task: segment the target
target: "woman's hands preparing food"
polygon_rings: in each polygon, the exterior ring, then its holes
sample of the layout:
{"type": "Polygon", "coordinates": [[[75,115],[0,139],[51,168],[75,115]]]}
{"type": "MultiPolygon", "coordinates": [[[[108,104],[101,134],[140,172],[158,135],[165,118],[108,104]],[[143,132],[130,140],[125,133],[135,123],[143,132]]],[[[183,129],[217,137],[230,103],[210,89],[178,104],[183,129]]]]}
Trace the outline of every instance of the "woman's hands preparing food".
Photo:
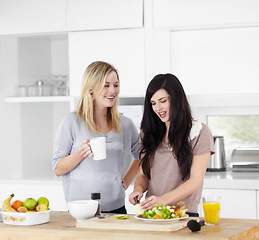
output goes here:
{"type": "Polygon", "coordinates": [[[140,202],[140,199],[143,197],[143,193],[141,192],[139,192],[135,191],[137,192],[132,192],[129,196],[129,200],[132,204],[136,205],[135,204],[140,203],[141,207],[141,209],[145,210],[154,208],[155,205],[166,205],[166,201],[163,196],[155,196],[153,195],[147,198],[142,202],[141,203],[140,202]]]}

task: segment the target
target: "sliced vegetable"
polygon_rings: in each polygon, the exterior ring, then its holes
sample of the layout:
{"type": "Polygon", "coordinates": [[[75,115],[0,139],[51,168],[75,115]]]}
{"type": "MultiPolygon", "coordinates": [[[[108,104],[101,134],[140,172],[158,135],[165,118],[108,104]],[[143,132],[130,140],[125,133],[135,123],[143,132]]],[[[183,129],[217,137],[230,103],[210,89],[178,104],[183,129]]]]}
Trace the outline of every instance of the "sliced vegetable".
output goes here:
{"type": "Polygon", "coordinates": [[[129,215],[117,215],[116,218],[120,220],[126,219],[129,218],[129,215]]]}
{"type": "Polygon", "coordinates": [[[142,209],[140,204],[135,204],[135,215],[140,215],[144,213],[144,210],[142,209]]]}

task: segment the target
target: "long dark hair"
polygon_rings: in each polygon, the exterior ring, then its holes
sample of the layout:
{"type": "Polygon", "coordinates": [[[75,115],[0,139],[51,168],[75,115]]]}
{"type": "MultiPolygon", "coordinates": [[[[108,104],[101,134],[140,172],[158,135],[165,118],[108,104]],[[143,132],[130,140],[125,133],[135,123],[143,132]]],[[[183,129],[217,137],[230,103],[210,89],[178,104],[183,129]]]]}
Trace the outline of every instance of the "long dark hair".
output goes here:
{"type": "Polygon", "coordinates": [[[141,122],[142,140],[142,145],[140,154],[141,158],[141,163],[144,174],[150,179],[150,173],[151,161],[156,151],[157,147],[161,144],[166,132],[166,126],[153,110],[150,100],[154,94],[156,92],[161,89],[165,89],[170,96],[170,124],[168,138],[169,143],[173,150],[172,153],[176,158],[182,175],[182,180],[187,180],[190,176],[190,172],[193,156],[189,138],[190,132],[192,125],[192,118],[190,106],[183,88],[178,78],[173,75],[168,73],[169,74],[162,74],[156,75],[148,85],[146,92],[143,117],[141,122]]]}

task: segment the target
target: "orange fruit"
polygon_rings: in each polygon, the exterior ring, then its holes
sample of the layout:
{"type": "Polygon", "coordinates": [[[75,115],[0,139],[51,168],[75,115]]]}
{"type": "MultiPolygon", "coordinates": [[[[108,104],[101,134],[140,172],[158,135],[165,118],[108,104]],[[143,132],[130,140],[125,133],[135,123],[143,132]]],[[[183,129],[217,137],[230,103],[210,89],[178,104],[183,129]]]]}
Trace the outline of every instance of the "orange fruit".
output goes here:
{"type": "Polygon", "coordinates": [[[12,204],[11,207],[12,205],[12,209],[13,207],[17,212],[17,209],[22,206],[23,206],[23,202],[19,200],[15,200],[12,204]]]}

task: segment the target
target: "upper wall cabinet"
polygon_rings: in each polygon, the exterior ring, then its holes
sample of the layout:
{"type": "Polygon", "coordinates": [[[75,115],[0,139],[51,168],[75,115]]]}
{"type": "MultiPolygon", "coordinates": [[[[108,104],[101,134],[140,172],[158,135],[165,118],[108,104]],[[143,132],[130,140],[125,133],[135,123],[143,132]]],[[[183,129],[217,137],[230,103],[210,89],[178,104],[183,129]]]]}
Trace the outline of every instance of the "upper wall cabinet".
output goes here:
{"type": "Polygon", "coordinates": [[[79,96],[81,91],[81,84],[83,75],[86,68],[92,61],[106,61],[112,64],[118,71],[120,78],[120,97],[127,97],[144,96],[145,90],[145,64],[144,33],[144,29],[123,29],[119,30],[107,30],[97,31],[75,32],[69,34],[69,61],[70,83],[70,96],[79,96]]]}
{"type": "Polygon", "coordinates": [[[143,26],[143,0],[93,0],[68,0],[67,17],[67,30],[70,31],[101,29],[135,28],[143,26]]]}
{"type": "Polygon", "coordinates": [[[258,61],[259,59],[259,27],[249,27],[245,28],[232,28],[200,30],[172,31],[171,34],[171,71],[178,76],[184,87],[187,94],[248,94],[259,93],[258,83],[259,75],[258,61]]]}
{"type": "Polygon", "coordinates": [[[209,0],[211,1],[203,0],[153,0],[154,18],[154,27],[163,28],[179,29],[194,28],[212,27],[227,26],[253,25],[259,22],[259,16],[258,12],[259,6],[259,0],[209,0]]]}
{"type": "Polygon", "coordinates": [[[0,35],[15,34],[42,33],[64,31],[66,30],[66,0],[22,0],[24,1],[16,0],[0,0],[0,35]]]}

